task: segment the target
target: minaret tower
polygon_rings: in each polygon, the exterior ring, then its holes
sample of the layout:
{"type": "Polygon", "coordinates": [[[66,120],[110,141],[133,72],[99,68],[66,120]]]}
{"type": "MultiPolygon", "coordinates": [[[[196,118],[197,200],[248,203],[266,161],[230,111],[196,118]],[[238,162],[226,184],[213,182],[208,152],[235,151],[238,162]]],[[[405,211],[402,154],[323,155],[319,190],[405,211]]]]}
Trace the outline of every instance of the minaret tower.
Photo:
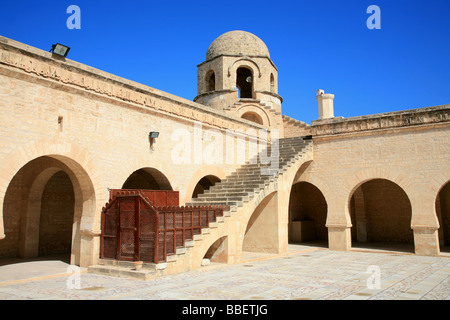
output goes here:
{"type": "Polygon", "coordinates": [[[253,34],[243,31],[231,31],[221,35],[212,42],[207,51],[206,60],[198,66],[198,94],[194,101],[211,107],[215,109],[222,110],[244,119],[255,122],[271,129],[282,129],[281,105],[282,99],[278,94],[278,71],[271,59],[268,48],[262,40],[253,34]]]}

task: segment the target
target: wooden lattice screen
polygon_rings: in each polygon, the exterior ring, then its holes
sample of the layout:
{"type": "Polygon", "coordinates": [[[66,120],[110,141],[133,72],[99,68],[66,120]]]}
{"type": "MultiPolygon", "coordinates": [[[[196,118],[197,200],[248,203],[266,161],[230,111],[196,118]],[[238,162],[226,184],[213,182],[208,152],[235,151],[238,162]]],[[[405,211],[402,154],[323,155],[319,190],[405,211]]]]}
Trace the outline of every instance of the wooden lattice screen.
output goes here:
{"type": "Polygon", "coordinates": [[[176,254],[176,247],[184,247],[186,241],[193,240],[195,234],[200,234],[202,228],[208,227],[210,222],[215,222],[218,216],[223,216],[223,211],[230,207],[216,206],[206,206],[196,207],[174,205],[164,206],[154,206],[147,196],[149,192],[145,194],[139,190],[129,190],[121,192],[116,192],[102,212],[101,258],[132,261],[140,261],[157,263],[166,261],[167,255],[176,254]]]}

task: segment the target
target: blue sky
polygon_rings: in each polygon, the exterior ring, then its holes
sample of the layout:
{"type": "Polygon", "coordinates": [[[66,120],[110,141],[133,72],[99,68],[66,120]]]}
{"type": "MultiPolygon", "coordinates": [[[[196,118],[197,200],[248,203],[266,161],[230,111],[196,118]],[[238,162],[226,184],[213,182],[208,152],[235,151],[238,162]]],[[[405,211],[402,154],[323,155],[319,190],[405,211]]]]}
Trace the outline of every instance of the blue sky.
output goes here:
{"type": "Polygon", "coordinates": [[[255,34],[264,41],[279,72],[279,93],[283,98],[283,114],[310,123],[318,117],[315,95],[318,88],[335,95],[335,116],[347,117],[439,105],[450,103],[450,0],[373,0],[243,1],[239,2],[203,1],[4,1],[0,1],[0,35],[48,51],[53,43],[59,42],[72,47],[68,58],[134,81],[192,100],[197,95],[197,65],[204,61],[209,44],[221,34],[233,30],[244,30],[255,34]],[[69,30],[65,24],[70,15],[65,11],[69,5],[78,5],[81,10],[81,30],[69,30]],[[377,5],[381,10],[381,29],[369,30],[365,24],[370,15],[365,12],[370,5],[377,5]]]}

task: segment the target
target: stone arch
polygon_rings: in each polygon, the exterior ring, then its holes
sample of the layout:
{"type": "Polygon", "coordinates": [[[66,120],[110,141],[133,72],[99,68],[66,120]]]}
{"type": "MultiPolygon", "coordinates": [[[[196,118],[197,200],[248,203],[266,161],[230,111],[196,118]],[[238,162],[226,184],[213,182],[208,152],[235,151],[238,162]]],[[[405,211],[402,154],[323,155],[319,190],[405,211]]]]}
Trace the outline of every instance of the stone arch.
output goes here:
{"type": "Polygon", "coordinates": [[[185,195],[183,201],[179,201],[183,203],[183,204],[190,201],[194,192],[195,188],[197,184],[203,177],[208,176],[214,176],[221,180],[225,178],[226,177],[226,173],[225,172],[221,167],[212,165],[207,165],[198,169],[191,177],[187,186],[185,195]]]}
{"type": "Polygon", "coordinates": [[[221,236],[211,244],[203,256],[203,259],[208,259],[207,263],[211,262],[216,263],[227,263],[229,254],[228,249],[228,236],[221,236]]]}
{"type": "Polygon", "coordinates": [[[276,233],[273,229],[277,227],[277,217],[278,213],[277,206],[277,191],[268,194],[256,207],[251,214],[247,222],[245,231],[243,234],[242,251],[272,253],[278,253],[278,247],[273,245],[278,242],[273,238],[276,233]]]}
{"type": "Polygon", "coordinates": [[[122,185],[122,189],[137,189],[160,190],[173,190],[170,182],[166,176],[162,172],[157,169],[149,167],[145,167],[137,170],[132,173],[126,180],[122,185]]]}
{"type": "Polygon", "coordinates": [[[308,171],[309,166],[313,164],[313,160],[309,160],[302,163],[298,169],[295,172],[292,177],[288,180],[290,188],[295,184],[304,182],[313,185],[323,194],[324,200],[327,204],[333,200],[333,195],[336,193],[330,188],[330,184],[325,182],[324,180],[317,175],[313,174],[308,171]]]}
{"type": "Polygon", "coordinates": [[[228,70],[228,77],[232,77],[230,76],[235,73],[239,67],[246,67],[250,68],[253,72],[253,70],[257,70],[258,72],[258,77],[261,78],[262,74],[258,64],[249,58],[245,57],[232,61],[234,62],[229,65],[228,70]]]}
{"type": "Polygon", "coordinates": [[[239,98],[254,98],[254,80],[253,69],[249,67],[245,66],[241,66],[237,68],[236,73],[236,87],[238,88],[239,94],[239,98]]]}
{"type": "Polygon", "coordinates": [[[216,80],[215,73],[213,70],[209,70],[206,74],[205,79],[205,88],[206,88],[205,92],[209,92],[217,90],[216,89],[216,80]]]}
{"type": "Polygon", "coordinates": [[[353,192],[364,183],[371,180],[376,179],[383,179],[391,181],[396,184],[403,189],[410,199],[412,198],[411,196],[414,192],[414,185],[412,181],[404,174],[394,170],[390,170],[386,168],[376,167],[375,168],[367,169],[359,171],[352,175],[347,178],[342,188],[344,193],[350,196],[353,192]]]}
{"type": "MultiPolygon", "coordinates": [[[[367,246],[367,243],[381,242],[382,243],[398,243],[410,245],[414,243],[413,230],[411,229],[412,213],[412,204],[408,195],[400,185],[388,179],[382,178],[375,178],[373,179],[365,179],[356,185],[352,190],[348,204],[348,209],[352,223],[351,235],[353,240],[352,243],[358,242],[358,246],[367,246]]],[[[402,249],[402,250],[413,251],[413,249],[402,249]]]]}
{"type": "Polygon", "coordinates": [[[250,111],[245,113],[240,117],[246,120],[254,122],[258,124],[263,125],[263,121],[261,117],[256,113],[250,111]]]}
{"type": "MultiPolygon", "coordinates": [[[[52,199],[48,204],[43,202],[44,196],[50,182],[54,177],[63,172],[71,182],[64,183],[69,185],[70,194],[64,194],[64,198],[73,193],[73,202],[66,205],[63,210],[72,212],[69,222],[71,235],[70,250],[70,264],[85,265],[91,264],[95,254],[93,250],[92,237],[98,234],[99,226],[95,225],[96,215],[96,193],[89,175],[77,161],[66,156],[51,154],[39,156],[21,166],[11,179],[5,192],[2,196],[2,228],[5,222],[4,218],[20,220],[20,230],[9,230],[12,237],[16,237],[17,255],[24,258],[38,257],[40,248],[39,243],[39,233],[41,226],[40,221],[44,208],[55,203],[52,199]],[[90,251],[91,255],[82,256],[83,248],[81,239],[89,237],[91,250],[84,249],[85,254],[90,251]]],[[[51,197],[61,193],[64,188],[60,186],[56,189],[54,186],[51,197]]],[[[61,221],[61,216],[53,216],[54,221],[61,221]]],[[[12,244],[8,239],[1,245],[12,244]]],[[[54,253],[62,248],[50,249],[54,253]]],[[[60,212],[66,215],[67,212],[60,212]]]]}
{"type": "Polygon", "coordinates": [[[113,189],[118,189],[122,188],[127,180],[134,173],[141,170],[151,175],[158,177],[158,183],[162,185],[166,190],[176,190],[179,188],[177,180],[177,176],[175,170],[171,170],[169,166],[164,163],[159,162],[157,163],[150,163],[144,159],[138,157],[133,159],[119,168],[117,168],[117,171],[114,176],[114,180],[110,188],[113,189]]]}
{"type": "Polygon", "coordinates": [[[442,185],[438,192],[436,196],[435,205],[435,209],[438,220],[440,227],[438,231],[439,246],[441,251],[450,252],[450,180],[442,185]]]}
{"type": "Polygon", "coordinates": [[[211,187],[220,182],[222,180],[216,176],[212,175],[207,175],[200,179],[197,184],[192,194],[192,198],[197,198],[199,194],[203,193],[211,187]]]}
{"type": "Polygon", "coordinates": [[[236,240],[238,241],[238,248],[241,248],[241,251],[259,252],[272,253],[279,253],[279,249],[277,245],[280,239],[276,236],[278,228],[278,215],[279,213],[277,208],[278,202],[278,187],[277,183],[272,183],[254,197],[252,201],[247,203],[246,209],[240,219],[238,230],[238,236],[236,240]],[[270,232],[264,233],[259,233],[258,230],[270,230],[270,232]]]}
{"type": "Polygon", "coordinates": [[[82,192],[83,202],[82,204],[83,210],[82,218],[80,224],[80,232],[88,237],[93,236],[98,234],[100,229],[100,217],[99,213],[102,206],[107,200],[106,194],[101,187],[103,185],[101,175],[97,170],[98,167],[88,152],[79,146],[66,140],[58,139],[33,141],[17,149],[7,157],[0,164],[2,171],[0,178],[0,240],[5,237],[4,233],[3,218],[3,204],[6,191],[10,183],[19,170],[31,161],[43,156],[48,156],[59,161],[68,167],[76,178],[80,186],[80,192],[82,192]]]}
{"type": "Polygon", "coordinates": [[[328,241],[328,235],[326,225],[328,206],[323,194],[318,187],[309,182],[302,181],[292,184],[289,200],[289,241],[293,243],[312,241],[328,241]]]}
{"type": "MultiPolygon", "coordinates": [[[[261,107],[254,105],[246,105],[239,107],[236,111],[236,115],[240,118],[244,118],[245,120],[244,116],[245,114],[249,114],[256,115],[261,122],[260,124],[266,126],[270,126],[271,124],[270,118],[266,111],[261,108],[261,107]]],[[[251,121],[253,120],[247,119],[251,121]]]]}
{"type": "MultiPolygon", "coordinates": [[[[391,181],[400,187],[406,194],[413,206],[414,183],[405,175],[397,171],[391,170],[384,167],[375,167],[373,168],[361,170],[347,177],[339,186],[339,193],[337,189],[335,191],[339,205],[339,209],[344,210],[346,219],[351,227],[349,206],[351,198],[357,188],[358,188],[365,182],[376,179],[382,179],[391,181]]],[[[413,215],[412,219],[414,219],[413,215]]]]}
{"type": "Polygon", "coordinates": [[[270,92],[275,93],[276,93],[276,85],[274,75],[272,72],[270,75],[270,92]]]}

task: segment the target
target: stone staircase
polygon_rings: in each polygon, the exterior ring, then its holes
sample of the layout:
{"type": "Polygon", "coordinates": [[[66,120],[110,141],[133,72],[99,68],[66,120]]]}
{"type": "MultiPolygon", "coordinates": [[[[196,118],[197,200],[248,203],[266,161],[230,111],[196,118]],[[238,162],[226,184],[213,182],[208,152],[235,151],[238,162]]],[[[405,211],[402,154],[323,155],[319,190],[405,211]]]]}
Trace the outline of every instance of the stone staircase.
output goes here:
{"type": "Polygon", "coordinates": [[[297,160],[303,153],[308,151],[313,141],[309,137],[280,138],[278,145],[278,151],[272,152],[272,145],[261,152],[254,158],[246,162],[245,164],[223,180],[210,188],[186,205],[195,205],[195,206],[208,204],[217,205],[229,205],[232,211],[236,211],[238,207],[242,207],[247,202],[257,193],[271,183],[277,180],[279,176],[297,160]],[[276,157],[278,154],[278,165],[276,165],[276,157]]]}
{"type": "Polygon", "coordinates": [[[87,272],[122,277],[129,277],[144,280],[149,280],[165,274],[172,273],[174,269],[180,270],[180,265],[187,252],[195,247],[197,242],[201,242],[204,236],[210,233],[210,229],[219,228],[227,221],[227,217],[237,213],[243,206],[271,184],[277,181],[281,175],[300,159],[312,150],[312,141],[310,136],[302,137],[285,138],[279,139],[278,148],[272,152],[272,145],[261,152],[223,180],[193,199],[185,206],[222,205],[230,206],[230,211],[224,211],[222,217],[217,217],[216,222],[211,222],[207,228],[203,228],[201,234],[195,235],[193,240],[186,241],[185,246],[177,248],[176,253],[167,257],[167,261],[162,263],[145,263],[137,268],[134,262],[100,259],[98,264],[89,267],[87,272]],[[171,265],[179,265],[171,268],[171,265]]]}

